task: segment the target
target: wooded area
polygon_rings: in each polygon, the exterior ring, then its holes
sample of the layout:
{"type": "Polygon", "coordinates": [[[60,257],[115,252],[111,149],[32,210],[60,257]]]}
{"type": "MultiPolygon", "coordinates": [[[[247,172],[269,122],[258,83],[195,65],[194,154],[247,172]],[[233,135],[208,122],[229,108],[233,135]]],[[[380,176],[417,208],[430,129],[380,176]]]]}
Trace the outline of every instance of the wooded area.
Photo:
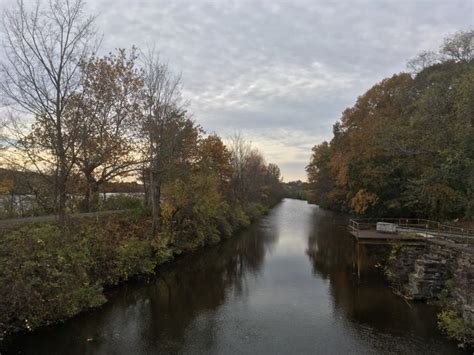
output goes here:
{"type": "MultiPolygon", "coordinates": [[[[84,14],[84,2],[78,0],[71,2],[37,3],[30,9],[20,0],[16,7],[5,12],[3,22],[5,44],[1,71],[0,90],[4,103],[8,105],[6,116],[2,121],[0,141],[2,167],[32,179],[22,181],[6,176],[0,181],[1,194],[8,196],[18,191],[33,197],[36,203],[32,215],[57,214],[61,225],[65,224],[69,212],[100,210],[99,192],[111,183],[137,181],[143,186],[143,208],[149,210],[152,220],[151,235],[155,235],[163,226],[183,226],[184,221],[210,226],[209,219],[219,219],[221,228],[229,234],[228,222],[236,212],[255,204],[272,204],[281,197],[280,172],[275,164],[266,164],[264,157],[237,134],[227,147],[216,134],[207,134],[187,110],[187,103],[182,97],[181,79],[160,58],[156,50],[121,49],[103,56],[98,56],[100,38],[95,27],[95,19],[84,14]]],[[[7,217],[16,217],[12,211],[7,217]]]]}
{"type": "Polygon", "coordinates": [[[314,146],[310,164],[306,167],[310,188],[310,201],[326,208],[353,212],[360,215],[377,216],[425,217],[440,220],[463,218],[470,219],[474,217],[474,31],[460,32],[447,38],[439,52],[424,52],[407,64],[411,72],[397,74],[378,83],[357,99],[356,104],[344,111],[340,120],[333,127],[333,139],[314,146]]]}
{"type": "Polygon", "coordinates": [[[0,204],[0,219],[40,215],[57,215],[57,222],[45,217],[40,222],[3,224],[0,233],[0,341],[8,334],[57,322],[105,302],[104,288],[140,275],[153,274],[157,266],[180,254],[226,239],[265,213],[283,197],[279,166],[266,163],[264,157],[238,134],[231,138],[227,146],[217,134],[208,134],[192,117],[182,96],[181,79],[159,57],[155,50],[119,49],[104,56],[98,55],[99,37],[95,28],[95,18],[85,15],[83,0],[37,2],[30,8],[19,0],[17,6],[5,11],[3,17],[4,43],[0,74],[0,93],[4,107],[0,134],[0,204]],[[80,218],[68,218],[72,213],[120,209],[127,213],[82,214],[80,218]]]}

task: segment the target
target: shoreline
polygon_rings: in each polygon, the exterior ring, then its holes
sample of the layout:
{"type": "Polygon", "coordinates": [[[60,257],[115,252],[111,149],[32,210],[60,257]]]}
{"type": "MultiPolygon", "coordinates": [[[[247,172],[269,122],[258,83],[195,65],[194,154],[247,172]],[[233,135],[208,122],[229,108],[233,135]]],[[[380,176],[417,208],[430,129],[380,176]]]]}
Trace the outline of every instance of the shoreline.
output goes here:
{"type": "MultiPolygon", "coordinates": [[[[33,327],[26,323],[24,327],[4,332],[0,338],[0,345],[5,346],[15,337],[48,327],[56,325],[82,314],[92,311],[101,307],[109,301],[107,294],[118,288],[122,287],[130,282],[142,281],[148,277],[156,277],[161,267],[172,267],[172,264],[187,256],[202,252],[209,248],[233,238],[269,213],[281,200],[274,204],[268,205],[256,216],[249,216],[249,224],[234,226],[230,236],[221,235],[219,241],[215,243],[206,243],[192,249],[179,249],[175,246],[169,244],[164,247],[153,245],[154,240],[150,240],[133,234],[124,242],[131,241],[143,244],[139,248],[152,248],[157,248],[154,255],[145,252],[145,256],[141,259],[138,254],[132,255],[132,264],[132,268],[123,273],[118,270],[119,273],[106,275],[106,279],[97,279],[95,286],[99,288],[95,292],[99,299],[91,303],[84,304],[69,314],[56,315],[56,318],[40,320],[33,327]],[[152,269],[149,268],[151,260],[154,264],[152,269]]],[[[137,228],[141,223],[147,223],[148,217],[139,216],[137,220],[133,220],[134,217],[121,215],[117,216],[110,215],[101,222],[103,228],[107,229],[108,224],[118,222],[132,228],[137,228]]],[[[9,226],[0,232],[6,234],[24,229],[28,230],[41,229],[47,225],[54,228],[54,224],[47,222],[13,228],[9,226]]],[[[81,224],[83,228],[79,230],[79,234],[83,234],[86,230],[98,225],[95,221],[90,221],[85,218],[80,221],[75,221],[71,224],[81,224]]],[[[35,233],[29,236],[22,235],[23,239],[36,239],[35,233]]],[[[3,323],[3,327],[8,327],[8,324],[3,323]]],[[[99,240],[103,236],[97,236],[99,240]]],[[[3,235],[4,240],[7,235],[3,235]]]]}

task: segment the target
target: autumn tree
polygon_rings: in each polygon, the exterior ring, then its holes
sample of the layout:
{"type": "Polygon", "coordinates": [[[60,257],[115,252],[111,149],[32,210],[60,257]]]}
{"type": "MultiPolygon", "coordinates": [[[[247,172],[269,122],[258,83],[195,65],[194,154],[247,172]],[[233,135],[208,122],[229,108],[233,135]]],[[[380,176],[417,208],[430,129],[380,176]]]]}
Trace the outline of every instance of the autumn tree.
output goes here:
{"type": "Polygon", "coordinates": [[[281,170],[277,165],[273,163],[269,163],[266,167],[265,182],[266,188],[265,186],[265,191],[266,199],[272,204],[277,202],[283,197],[284,193],[284,188],[282,182],[281,170]]]}
{"type": "Polygon", "coordinates": [[[260,201],[261,199],[266,197],[265,190],[265,177],[267,173],[266,167],[266,163],[262,154],[257,149],[250,149],[250,151],[246,157],[241,179],[242,188],[241,191],[244,202],[253,202],[260,201]]]}
{"type": "Polygon", "coordinates": [[[152,231],[154,235],[159,229],[161,210],[161,192],[163,183],[188,165],[195,156],[198,137],[201,130],[187,114],[181,95],[181,85],[179,76],[174,75],[166,64],[161,63],[155,52],[144,56],[143,65],[143,72],[142,114],[139,120],[139,125],[143,142],[143,154],[147,162],[146,172],[149,188],[149,197],[152,213],[152,231]]]}
{"type": "Polygon", "coordinates": [[[470,54],[471,32],[457,34],[446,40],[442,50],[444,56],[440,55],[435,62],[421,65],[414,76],[402,73],[383,80],[358,98],[354,106],[344,110],[340,121],[334,127],[334,136],[331,141],[314,147],[312,157],[307,169],[311,189],[316,195],[316,201],[327,207],[352,210],[357,214],[399,216],[415,216],[441,219],[472,216],[472,190],[474,139],[472,115],[473,96],[472,77],[474,63],[470,54]]]}
{"type": "Polygon", "coordinates": [[[239,133],[230,138],[229,149],[230,153],[232,170],[231,189],[233,195],[233,199],[243,204],[263,202],[272,204],[273,197],[277,201],[282,197],[283,189],[281,182],[280,170],[276,164],[266,164],[263,155],[248,142],[239,133]]]}
{"type": "Polygon", "coordinates": [[[76,137],[76,153],[75,162],[79,172],[83,175],[85,182],[84,210],[89,211],[91,207],[96,207],[96,197],[100,186],[118,177],[123,177],[137,170],[139,157],[136,151],[134,133],[134,125],[141,113],[140,106],[140,96],[142,88],[141,72],[135,66],[136,55],[133,49],[129,55],[122,49],[115,54],[110,54],[101,58],[93,57],[88,59],[81,64],[82,78],[80,91],[71,98],[74,105],[70,105],[67,117],[72,117],[72,123],[76,124],[75,115],[79,117],[78,133],[76,137]]]}
{"type": "Polygon", "coordinates": [[[313,147],[313,153],[310,161],[306,168],[309,186],[309,190],[308,201],[316,204],[324,208],[339,209],[343,209],[345,201],[345,193],[339,194],[336,184],[336,177],[334,171],[330,165],[332,153],[330,145],[326,142],[320,144],[313,147]]]}
{"type": "Polygon", "coordinates": [[[219,182],[220,188],[222,192],[227,193],[230,186],[229,187],[232,177],[233,171],[231,159],[231,153],[218,135],[212,134],[200,140],[198,146],[198,158],[197,163],[199,170],[204,171],[217,177],[219,182]]]}

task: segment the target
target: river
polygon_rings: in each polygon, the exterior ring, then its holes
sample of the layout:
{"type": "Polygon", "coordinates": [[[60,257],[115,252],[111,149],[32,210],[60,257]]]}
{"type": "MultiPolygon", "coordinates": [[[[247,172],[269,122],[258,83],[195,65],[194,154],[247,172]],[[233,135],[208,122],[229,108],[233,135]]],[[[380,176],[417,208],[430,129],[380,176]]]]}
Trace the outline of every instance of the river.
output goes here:
{"type": "Polygon", "coordinates": [[[382,278],[375,273],[362,269],[361,280],[353,272],[353,241],[345,229],[347,217],[320,209],[303,201],[286,199],[257,223],[233,238],[218,245],[181,258],[162,268],[157,276],[147,281],[135,281],[113,289],[108,294],[109,302],[102,307],[82,314],[62,324],[16,337],[9,346],[8,352],[34,354],[152,354],[156,353],[219,354],[452,354],[463,353],[437,330],[435,308],[419,303],[408,303],[392,294],[382,278]]]}

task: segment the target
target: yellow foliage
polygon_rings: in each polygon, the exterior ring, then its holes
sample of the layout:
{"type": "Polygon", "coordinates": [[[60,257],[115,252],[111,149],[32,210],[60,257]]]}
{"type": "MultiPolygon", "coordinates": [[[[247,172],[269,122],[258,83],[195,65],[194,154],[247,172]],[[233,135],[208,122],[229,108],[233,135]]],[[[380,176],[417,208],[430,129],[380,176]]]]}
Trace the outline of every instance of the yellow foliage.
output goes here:
{"type": "Polygon", "coordinates": [[[14,181],[10,179],[6,178],[2,179],[4,180],[0,180],[0,195],[4,195],[9,194],[11,193],[14,187],[14,181]]]}
{"type": "Polygon", "coordinates": [[[369,207],[374,205],[377,203],[378,199],[377,195],[373,193],[369,192],[364,189],[362,189],[357,192],[355,196],[351,199],[350,204],[351,209],[354,210],[357,214],[361,214],[365,212],[369,207]]]}

